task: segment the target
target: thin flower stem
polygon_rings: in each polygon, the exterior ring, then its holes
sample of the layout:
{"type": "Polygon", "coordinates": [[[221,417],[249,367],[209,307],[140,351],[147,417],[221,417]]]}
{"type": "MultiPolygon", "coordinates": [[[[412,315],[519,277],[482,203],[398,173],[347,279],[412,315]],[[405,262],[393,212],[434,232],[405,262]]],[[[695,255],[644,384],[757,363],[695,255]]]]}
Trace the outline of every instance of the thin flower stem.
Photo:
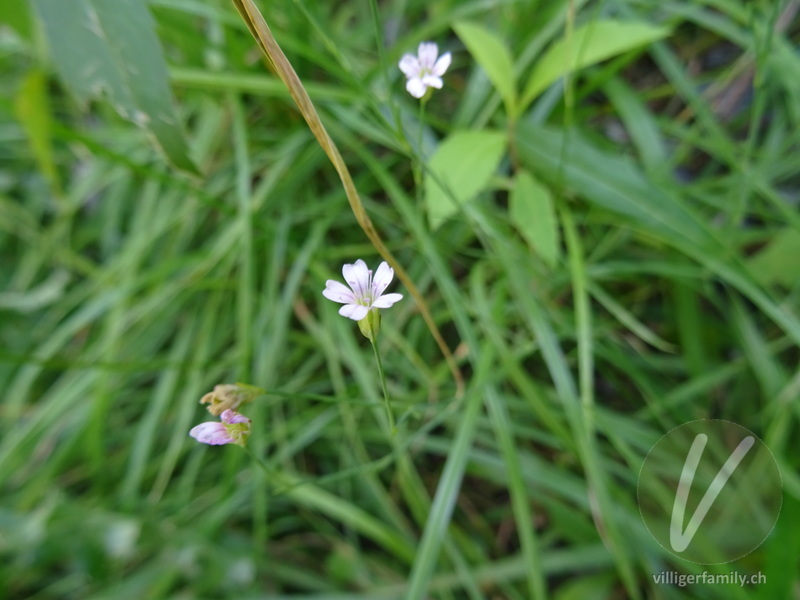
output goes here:
{"type": "Polygon", "coordinates": [[[413,173],[417,198],[418,202],[422,201],[423,190],[422,179],[424,159],[423,148],[423,135],[425,107],[426,101],[424,97],[420,102],[418,121],[418,131],[416,148],[413,151],[412,169],[413,173]]]}
{"type": "Polygon", "coordinates": [[[424,160],[423,147],[423,140],[424,118],[425,113],[426,97],[420,100],[420,105],[418,119],[419,126],[418,130],[417,147],[418,159],[421,164],[424,160]]]}
{"type": "Polygon", "coordinates": [[[292,489],[304,483],[301,480],[290,475],[271,468],[265,459],[259,456],[247,446],[240,446],[250,457],[264,472],[269,483],[272,487],[271,495],[278,495],[286,493],[290,493],[292,489]]]}
{"type": "Polygon", "coordinates": [[[271,480],[272,485],[279,485],[283,486],[287,485],[287,481],[282,481],[282,476],[277,472],[270,468],[264,460],[253,452],[247,445],[241,447],[260,467],[271,480]]]}
{"type": "Polygon", "coordinates": [[[371,339],[371,344],[376,358],[383,391],[386,409],[392,435],[394,436],[397,431],[393,415],[390,404],[390,400],[386,383],[385,374],[382,365],[380,354],[378,350],[376,341],[371,339]]]}

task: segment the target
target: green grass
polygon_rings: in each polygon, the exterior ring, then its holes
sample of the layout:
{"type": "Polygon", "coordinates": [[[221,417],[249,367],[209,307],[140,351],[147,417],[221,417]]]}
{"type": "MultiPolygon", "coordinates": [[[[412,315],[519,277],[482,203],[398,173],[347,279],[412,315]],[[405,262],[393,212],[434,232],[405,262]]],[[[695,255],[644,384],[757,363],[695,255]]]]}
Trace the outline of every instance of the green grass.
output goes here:
{"type": "Polygon", "coordinates": [[[346,163],[365,210],[385,244],[419,290],[466,380],[463,396],[415,300],[399,282],[391,287],[407,297],[383,314],[379,346],[399,432],[392,437],[370,342],[321,295],[326,279],[340,279],[341,265],[362,257],[374,268],[382,258],[357,223],[339,177],[280,80],[271,72],[234,4],[225,0],[155,0],[149,3],[190,156],[201,176],[176,168],[155,148],[147,131],[127,120],[103,96],[81,105],[48,48],[40,0],[0,8],[0,487],[0,596],[11,599],[305,598],[424,599],[798,598],[800,487],[798,447],[800,334],[799,79],[795,2],[674,1],[520,2],[394,0],[377,3],[257,2],[346,163]],[[782,471],[784,497],[780,521],[761,548],[733,563],[705,567],[676,558],[650,537],[637,508],[637,474],[648,451],[664,433],[686,421],[721,418],[746,426],[767,443],[782,471]],[[448,136],[464,129],[505,132],[507,149],[496,175],[470,198],[450,193],[452,217],[432,230],[422,182],[437,180],[425,163],[448,136]],[[553,42],[608,19],[669,27],[667,37],[620,51],[553,84],[529,104],[521,99],[532,70],[553,42]],[[243,410],[254,422],[248,448],[201,446],[187,435],[191,426],[211,418],[197,403],[216,383],[246,381],[269,391],[243,410]],[[560,245],[545,257],[508,206],[518,174],[524,170],[549,192],[560,245]],[[395,63],[425,39],[453,53],[454,63],[422,114],[395,63]],[[768,582],[753,587],[655,585],[652,575],[663,571],[764,574],[768,582]],[[513,68],[466,50],[459,22],[477,23],[507,48],[513,68]]]}

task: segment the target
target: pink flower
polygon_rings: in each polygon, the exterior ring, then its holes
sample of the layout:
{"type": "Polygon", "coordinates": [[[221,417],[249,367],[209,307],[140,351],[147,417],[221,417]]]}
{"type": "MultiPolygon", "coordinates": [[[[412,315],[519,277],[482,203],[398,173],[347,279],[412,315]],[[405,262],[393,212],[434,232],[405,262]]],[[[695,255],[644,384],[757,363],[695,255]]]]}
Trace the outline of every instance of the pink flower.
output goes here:
{"type": "Polygon", "coordinates": [[[353,264],[344,264],[342,271],[345,280],[350,288],[335,280],[327,280],[323,295],[330,300],[345,304],[339,309],[339,314],[356,321],[360,321],[366,317],[370,310],[390,307],[403,298],[402,294],[394,293],[384,295],[383,293],[392,280],[395,272],[385,261],[380,264],[374,275],[363,260],[359,259],[353,264]]]}
{"type": "Polygon", "coordinates": [[[451,54],[448,52],[439,57],[437,44],[430,42],[424,42],[419,44],[417,56],[406,53],[400,60],[399,67],[408,79],[406,86],[407,91],[415,98],[422,98],[425,94],[429,87],[441,89],[443,85],[442,77],[451,63],[451,54]]]}
{"type": "Polygon", "coordinates": [[[243,447],[250,433],[250,428],[251,420],[230,409],[228,409],[221,413],[221,422],[205,422],[198,425],[190,430],[189,435],[194,438],[199,442],[211,445],[238,444],[243,447]]]}

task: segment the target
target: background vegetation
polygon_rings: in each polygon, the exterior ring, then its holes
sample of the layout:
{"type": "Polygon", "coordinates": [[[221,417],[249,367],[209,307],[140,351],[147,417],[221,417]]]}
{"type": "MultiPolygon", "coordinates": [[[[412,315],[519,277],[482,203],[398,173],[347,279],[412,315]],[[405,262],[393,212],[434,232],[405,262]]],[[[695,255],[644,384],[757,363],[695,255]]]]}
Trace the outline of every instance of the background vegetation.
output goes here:
{"type": "Polygon", "coordinates": [[[33,0],[0,4],[0,588],[5,598],[510,598],[797,598],[800,494],[798,463],[800,183],[800,67],[796,2],[719,0],[461,1],[312,2],[264,1],[258,4],[343,155],[375,227],[419,287],[466,380],[460,398],[448,366],[410,297],[384,313],[380,345],[401,433],[390,437],[370,346],[320,293],[344,262],[381,260],[355,221],[337,175],[231,3],[224,0],[125,0],[120,2],[33,0]],[[784,498],[780,520],[766,544],[737,563],[704,567],[711,572],[765,573],[766,585],[656,587],[651,576],[667,568],[697,574],[705,568],[672,557],[647,534],[636,506],[636,477],[647,451],[669,428],[696,418],[727,418],[753,430],[770,446],[782,470],[784,498]],[[218,382],[247,381],[270,391],[248,409],[255,428],[248,446],[270,466],[264,472],[238,447],[201,447],[186,432],[207,417],[197,400],[218,382]],[[444,87],[427,102],[419,147],[420,107],[406,92],[396,62],[422,40],[433,40],[455,57],[444,87]],[[494,167],[479,177],[490,150],[476,152],[477,168],[459,153],[471,141],[474,148],[497,148],[494,167]],[[452,190],[436,201],[436,178],[451,178],[452,190]],[[610,19],[645,31],[603,29],[610,19]],[[424,156],[426,183],[413,172],[424,156]]]}

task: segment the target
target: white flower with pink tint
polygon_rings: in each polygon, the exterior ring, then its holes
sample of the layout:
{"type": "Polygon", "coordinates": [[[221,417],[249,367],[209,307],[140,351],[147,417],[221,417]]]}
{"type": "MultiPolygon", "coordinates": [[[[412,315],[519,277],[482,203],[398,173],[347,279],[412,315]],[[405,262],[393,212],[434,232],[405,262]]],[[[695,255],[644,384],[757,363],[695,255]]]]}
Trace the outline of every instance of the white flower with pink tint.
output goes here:
{"type": "Polygon", "coordinates": [[[189,435],[201,443],[212,445],[234,444],[244,446],[247,439],[250,434],[250,430],[251,420],[230,409],[228,409],[221,413],[221,422],[205,422],[198,425],[190,430],[189,435]]]}
{"type": "Polygon", "coordinates": [[[362,321],[372,309],[389,308],[404,297],[398,293],[382,294],[386,289],[393,279],[394,271],[385,261],[380,264],[374,275],[363,260],[359,259],[353,264],[345,264],[342,270],[343,276],[349,287],[335,280],[327,280],[323,295],[332,301],[344,304],[339,310],[339,314],[356,321],[362,321]]]}
{"type": "Polygon", "coordinates": [[[417,57],[407,53],[400,59],[399,68],[407,78],[406,90],[415,98],[422,98],[429,88],[441,89],[443,85],[442,77],[450,65],[452,58],[450,53],[448,52],[439,57],[437,44],[432,42],[424,42],[419,44],[417,57]]]}

